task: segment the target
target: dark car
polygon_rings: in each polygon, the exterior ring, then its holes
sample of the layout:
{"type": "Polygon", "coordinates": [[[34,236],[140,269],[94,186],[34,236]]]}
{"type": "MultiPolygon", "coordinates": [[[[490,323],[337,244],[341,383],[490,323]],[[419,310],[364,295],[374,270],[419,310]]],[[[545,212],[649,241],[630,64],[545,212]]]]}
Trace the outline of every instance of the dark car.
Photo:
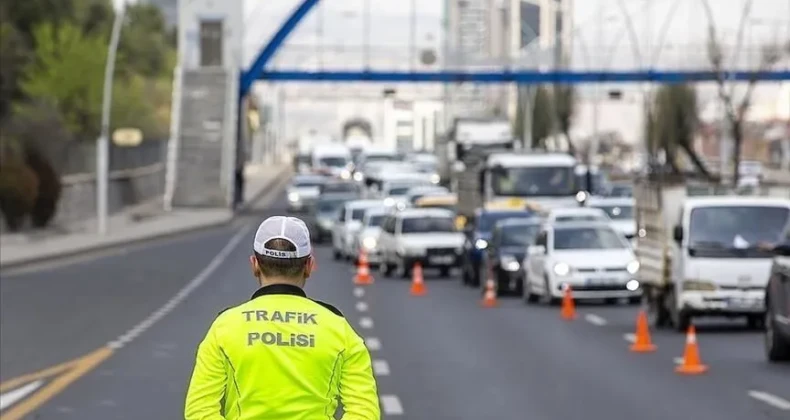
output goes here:
{"type": "Polygon", "coordinates": [[[311,235],[317,243],[323,243],[326,239],[331,238],[333,227],[339,213],[346,202],[358,199],[357,194],[321,194],[312,210],[312,215],[311,222],[312,231],[311,235]]]}
{"type": "Polygon", "coordinates": [[[765,344],[766,354],[769,361],[790,361],[790,230],[788,230],[785,241],[774,248],[775,255],[768,285],[766,291],[766,299],[765,344]]]}
{"type": "Polygon", "coordinates": [[[510,218],[527,218],[533,216],[532,212],[525,210],[492,210],[478,209],[472,219],[468,220],[465,228],[466,240],[464,246],[464,251],[462,257],[462,278],[463,284],[476,287],[480,285],[480,265],[483,254],[488,246],[488,242],[491,236],[491,232],[498,221],[510,218]]]}
{"type": "Polygon", "coordinates": [[[350,181],[329,181],[319,187],[319,192],[321,195],[328,194],[340,194],[353,195],[357,196],[361,195],[361,190],[360,186],[356,182],[350,181]]]}
{"type": "Polygon", "coordinates": [[[479,277],[488,279],[488,275],[496,282],[495,286],[498,295],[511,293],[521,296],[523,285],[521,278],[523,272],[521,264],[526,256],[526,251],[529,245],[534,242],[536,236],[540,230],[541,224],[541,219],[533,217],[531,218],[507,219],[497,222],[492,232],[488,246],[483,256],[479,277]]]}

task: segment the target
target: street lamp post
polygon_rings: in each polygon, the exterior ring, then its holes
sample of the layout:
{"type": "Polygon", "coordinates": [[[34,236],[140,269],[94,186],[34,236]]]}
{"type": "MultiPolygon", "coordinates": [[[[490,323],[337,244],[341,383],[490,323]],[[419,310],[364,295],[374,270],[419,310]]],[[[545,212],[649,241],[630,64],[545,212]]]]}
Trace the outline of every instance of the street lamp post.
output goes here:
{"type": "Polygon", "coordinates": [[[103,91],[102,112],[100,134],[97,142],[96,165],[97,211],[97,228],[99,235],[107,234],[108,204],[109,158],[110,115],[115,64],[119,40],[125,14],[125,3],[120,9],[116,12],[112,29],[105,69],[103,91]]]}

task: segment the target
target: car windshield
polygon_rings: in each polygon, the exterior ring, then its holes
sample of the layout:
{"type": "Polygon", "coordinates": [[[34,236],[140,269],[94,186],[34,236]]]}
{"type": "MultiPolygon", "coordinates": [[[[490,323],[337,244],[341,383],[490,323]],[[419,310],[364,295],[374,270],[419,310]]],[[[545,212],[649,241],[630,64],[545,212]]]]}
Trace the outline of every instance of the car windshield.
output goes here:
{"type": "Polygon", "coordinates": [[[562,167],[539,167],[505,168],[492,171],[492,187],[495,194],[502,196],[519,196],[523,197],[538,196],[567,196],[576,194],[575,177],[573,167],[562,167]]]}
{"type": "Polygon", "coordinates": [[[449,217],[440,217],[430,216],[428,217],[411,217],[403,219],[401,230],[401,233],[405,234],[420,233],[443,232],[455,232],[456,230],[453,219],[449,217]]]}
{"type": "Polygon", "coordinates": [[[585,214],[579,214],[575,215],[567,215],[557,216],[553,219],[557,222],[585,221],[600,221],[605,219],[599,215],[585,214]]]}
{"type": "Polygon", "coordinates": [[[535,238],[540,230],[539,225],[507,225],[503,227],[501,243],[504,246],[523,247],[525,248],[533,243],[535,238]]]}
{"type": "Polygon", "coordinates": [[[631,205],[621,205],[623,206],[615,205],[599,205],[594,207],[602,210],[613,220],[629,220],[634,219],[634,207],[631,205]]]}
{"type": "Polygon", "coordinates": [[[452,204],[423,204],[418,207],[423,208],[433,208],[449,210],[455,212],[457,209],[456,205],[452,204]]]}
{"type": "Polygon", "coordinates": [[[386,194],[390,196],[402,196],[406,195],[413,186],[414,185],[395,185],[388,187],[386,194]]]}
{"type": "Polygon", "coordinates": [[[385,215],[372,215],[368,217],[367,226],[370,227],[381,227],[381,225],[385,217],[385,215]]]}
{"type": "Polygon", "coordinates": [[[713,258],[749,257],[756,258],[772,256],[770,252],[764,250],[759,246],[765,243],[771,244],[779,242],[790,221],[790,209],[772,206],[714,206],[694,208],[690,214],[690,222],[688,236],[689,250],[690,256],[713,258]]]}
{"type": "Polygon", "coordinates": [[[366,210],[365,208],[360,208],[356,209],[353,209],[351,219],[356,221],[360,221],[363,220],[366,210]]]}
{"type": "Polygon", "coordinates": [[[510,218],[519,217],[527,217],[531,214],[525,211],[523,212],[495,212],[485,213],[480,216],[477,223],[476,230],[483,232],[490,232],[493,228],[495,224],[499,221],[510,218]]]}
{"type": "Polygon", "coordinates": [[[323,214],[328,214],[337,212],[344,203],[348,201],[348,199],[334,199],[332,200],[327,200],[319,201],[316,206],[318,213],[323,214]]]}
{"type": "Polygon", "coordinates": [[[629,185],[612,185],[609,190],[609,195],[615,197],[633,197],[633,187],[629,185]]]}
{"type": "Polygon", "coordinates": [[[381,155],[369,155],[365,156],[365,163],[378,162],[392,162],[401,160],[398,155],[383,154],[381,155]]]}
{"type": "Polygon", "coordinates": [[[358,186],[353,183],[330,183],[323,185],[322,189],[322,193],[337,193],[358,192],[358,186]]]}
{"type": "Polygon", "coordinates": [[[625,249],[628,245],[621,238],[619,234],[610,228],[600,227],[569,227],[565,228],[555,228],[554,233],[554,250],[590,250],[613,249],[625,249]]]}
{"type": "Polygon", "coordinates": [[[321,166],[336,167],[345,167],[348,163],[348,159],[345,157],[324,157],[319,159],[319,163],[321,166]]]}
{"type": "Polygon", "coordinates": [[[304,179],[302,180],[298,180],[294,181],[294,187],[299,188],[305,188],[318,187],[323,186],[325,182],[322,181],[317,179],[304,179]]]}

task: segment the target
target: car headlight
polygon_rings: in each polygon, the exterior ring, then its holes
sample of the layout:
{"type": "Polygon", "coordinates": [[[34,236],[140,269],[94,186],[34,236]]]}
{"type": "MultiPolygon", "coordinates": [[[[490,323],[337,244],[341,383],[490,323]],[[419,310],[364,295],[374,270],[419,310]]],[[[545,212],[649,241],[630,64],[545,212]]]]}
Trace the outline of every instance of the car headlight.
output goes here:
{"type": "Polygon", "coordinates": [[[688,291],[714,291],[717,289],[716,285],[712,282],[697,280],[687,280],[683,282],[683,290],[688,291]]]}
{"type": "Polygon", "coordinates": [[[372,237],[365,237],[362,242],[363,246],[367,249],[370,250],[375,248],[377,244],[376,238],[372,237]]]}
{"type": "Polygon", "coordinates": [[[554,273],[559,276],[565,276],[569,274],[570,272],[570,267],[568,264],[560,262],[554,265],[553,270],[554,273]]]}
{"type": "Polygon", "coordinates": [[[395,200],[391,197],[387,197],[384,201],[384,205],[387,206],[391,206],[395,204],[395,200]]]}
{"type": "Polygon", "coordinates": [[[502,269],[506,271],[514,272],[520,270],[520,264],[514,256],[508,255],[501,255],[500,260],[502,269]]]}
{"type": "Polygon", "coordinates": [[[489,243],[485,240],[483,239],[479,239],[475,241],[475,248],[479,250],[483,250],[487,248],[488,244],[489,243]]]}
{"type": "Polygon", "coordinates": [[[363,180],[363,175],[361,172],[357,172],[353,174],[353,179],[358,182],[364,181],[363,180]]]}
{"type": "Polygon", "coordinates": [[[437,174],[432,174],[430,178],[431,182],[434,184],[439,184],[441,180],[440,176],[437,174]]]}
{"type": "Polygon", "coordinates": [[[628,273],[633,275],[637,273],[640,269],[640,265],[639,261],[635,260],[630,262],[626,265],[626,269],[628,273]]]}
{"type": "Polygon", "coordinates": [[[345,169],[341,171],[341,178],[345,180],[347,180],[351,178],[351,173],[349,170],[345,169]]]}
{"type": "Polygon", "coordinates": [[[300,198],[299,194],[295,192],[292,192],[288,194],[288,200],[291,202],[297,202],[301,199],[300,198]]]}
{"type": "Polygon", "coordinates": [[[626,285],[627,290],[632,291],[637,291],[640,285],[638,281],[633,279],[627,282],[626,285]]]}

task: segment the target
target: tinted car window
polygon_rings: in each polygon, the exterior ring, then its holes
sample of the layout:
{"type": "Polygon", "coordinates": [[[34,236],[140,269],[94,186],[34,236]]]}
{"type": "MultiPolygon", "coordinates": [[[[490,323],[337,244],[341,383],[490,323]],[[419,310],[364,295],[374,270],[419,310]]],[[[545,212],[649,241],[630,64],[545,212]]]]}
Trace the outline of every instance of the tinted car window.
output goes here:
{"type": "Polygon", "coordinates": [[[527,217],[531,214],[527,212],[490,212],[481,214],[477,220],[477,225],[476,226],[478,231],[486,232],[490,232],[493,228],[495,224],[499,221],[506,219],[517,217],[527,217]]]}
{"type": "Polygon", "coordinates": [[[519,246],[526,247],[534,243],[536,237],[540,230],[540,226],[536,225],[506,225],[508,226],[503,226],[501,236],[501,246],[519,246]]]}
{"type": "Polygon", "coordinates": [[[363,209],[356,209],[352,210],[352,220],[356,220],[359,221],[363,219],[365,214],[366,209],[362,208],[363,209]]]}
{"type": "Polygon", "coordinates": [[[600,227],[582,227],[578,228],[556,228],[554,234],[554,250],[590,250],[613,249],[618,249],[627,248],[626,244],[614,230],[600,227]]]}

